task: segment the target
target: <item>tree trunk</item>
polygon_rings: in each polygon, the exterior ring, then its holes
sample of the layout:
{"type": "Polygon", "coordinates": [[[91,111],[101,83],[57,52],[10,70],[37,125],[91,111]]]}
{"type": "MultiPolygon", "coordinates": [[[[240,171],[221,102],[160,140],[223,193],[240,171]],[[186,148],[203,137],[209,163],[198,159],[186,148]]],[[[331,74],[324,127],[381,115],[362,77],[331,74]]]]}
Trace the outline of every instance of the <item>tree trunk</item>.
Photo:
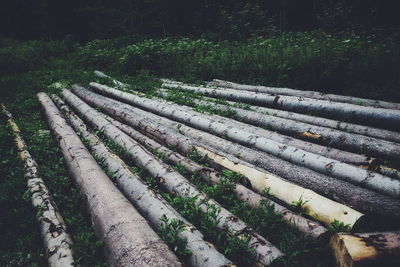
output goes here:
{"type": "Polygon", "coordinates": [[[183,153],[188,153],[190,148],[198,143],[190,143],[194,139],[217,149],[236,156],[273,173],[282,176],[291,181],[311,189],[342,203],[349,205],[360,211],[370,214],[375,220],[384,225],[400,223],[400,201],[328,176],[318,173],[306,168],[295,165],[261,152],[250,149],[240,145],[167,119],[108,98],[98,95],[86,90],[82,91],[77,88],[74,91],[87,102],[92,105],[100,107],[107,113],[144,132],[151,137],[160,140],[169,145],[174,146],[183,153]],[[148,123],[147,117],[169,127],[168,129],[160,125],[156,125],[148,123]],[[176,139],[171,129],[177,130],[181,133],[186,135],[176,139]]]}
{"type": "Polygon", "coordinates": [[[346,267],[350,267],[354,266],[361,267],[366,266],[370,267],[375,266],[400,266],[400,231],[395,232],[354,233],[354,234],[339,233],[334,235],[331,239],[330,244],[336,260],[337,266],[346,267]]]}
{"type": "MultiPolygon", "coordinates": [[[[201,114],[205,117],[217,122],[251,132],[274,141],[295,147],[309,152],[320,155],[354,165],[370,168],[372,167],[376,168],[379,163],[377,159],[367,156],[345,151],[308,142],[277,133],[273,131],[268,130],[251,125],[231,119],[217,115],[211,115],[201,114]]],[[[189,107],[176,105],[174,103],[163,100],[159,100],[171,107],[175,105],[177,109],[189,112],[193,112],[193,109],[189,107]]],[[[201,100],[192,100],[196,103],[201,103],[205,102],[209,105],[211,104],[201,100]]],[[[307,136],[312,135],[303,132],[300,134],[307,136]]],[[[236,115],[239,117],[246,118],[238,114],[236,115]]],[[[229,108],[225,110],[233,110],[235,109],[229,108]]]]}
{"type": "Polygon", "coordinates": [[[130,86],[128,84],[124,83],[121,82],[116,80],[102,72],[95,70],[97,71],[94,71],[95,76],[99,77],[100,78],[111,80],[114,85],[119,88],[129,88],[130,86]]]}
{"type": "Polygon", "coordinates": [[[171,169],[170,166],[166,165],[160,160],[144,149],[135,141],[110,123],[84,102],[67,90],[63,90],[63,95],[66,101],[77,110],[84,118],[92,123],[97,129],[102,130],[107,137],[126,149],[134,161],[138,166],[147,170],[151,176],[157,179],[162,187],[170,193],[185,197],[196,197],[196,204],[201,208],[203,212],[207,213],[209,205],[215,206],[219,209],[218,220],[218,228],[225,229],[234,235],[249,234],[250,238],[248,246],[255,249],[251,253],[255,260],[267,265],[271,263],[276,259],[282,257],[282,253],[265,239],[256,233],[241,220],[235,216],[212,199],[207,199],[206,195],[200,191],[177,172],[171,169]]]}
{"type": "MultiPolygon", "coordinates": [[[[362,135],[376,138],[381,139],[387,141],[391,141],[395,142],[400,143],[400,133],[393,131],[386,130],[362,125],[355,124],[313,116],[302,114],[281,110],[249,105],[248,109],[259,113],[281,118],[302,122],[318,126],[330,128],[349,133],[358,134],[362,135]]],[[[159,89],[159,93],[162,97],[166,97],[168,94],[168,89],[159,89]]],[[[224,101],[229,105],[234,107],[241,103],[230,101],[224,101]]],[[[214,102],[218,100],[208,97],[201,98],[209,102],[214,102]]],[[[208,102],[207,105],[211,105],[208,102]]]]}
{"type": "Polygon", "coordinates": [[[124,194],[146,218],[154,228],[159,228],[163,223],[161,219],[165,216],[170,220],[176,220],[184,222],[184,230],[178,236],[187,240],[187,244],[186,248],[192,252],[188,260],[192,266],[226,266],[232,263],[227,259],[214,248],[204,241],[202,233],[197,230],[193,225],[188,222],[163,199],[162,196],[156,193],[142,182],[139,177],[132,173],[129,168],[118,156],[114,154],[94,135],[90,133],[82,120],[69,109],[61,99],[54,95],[51,97],[57,105],[64,113],[70,123],[76,131],[80,133],[81,137],[87,141],[92,152],[105,163],[109,171],[115,174],[117,185],[124,194]]]}
{"type": "Polygon", "coordinates": [[[16,147],[18,151],[19,157],[23,164],[25,169],[25,176],[27,179],[27,183],[28,189],[31,195],[31,201],[33,206],[40,215],[37,218],[39,225],[49,266],[54,267],[60,267],[75,266],[73,256],[73,252],[71,248],[72,242],[71,238],[67,232],[67,227],[56,204],[53,199],[49,190],[40,176],[39,176],[37,163],[32,157],[26,147],[25,141],[22,138],[19,127],[17,125],[14,121],[11,113],[7,111],[6,107],[1,103],[1,108],[3,113],[7,118],[7,122],[13,133],[16,147]]]}
{"type": "MultiPolygon", "coordinates": [[[[394,160],[400,158],[400,144],[397,144],[361,135],[352,134],[341,131],[313,125],[273,116],[230,106],[215,103],[213,104],[203,100],[193,99],[196,104],[203,105],[207,105],[217,110],[228,111],[234,111],[236,116],[244,122],[254,125],[263,127],[268,127],[268,129],[309,141],[315,143],[332,146],[337,148],[346,150],[361,154],[366,154],[373,157],[377,157],[383,159],[387,159],[394,160]]],[[[267,137],[278,142],[283,142],[271,137],[274,134],[269,134],[267,137]]],[[[308,150],[288,142],[286,142],[287,145],[292,145],[301,149],[308,150]]],[[[326,153],[325,156],[329,157],[326,153]]]]}
{"type": "Polygon", "coordinates": [[[350,96],[339,95],[333,94],[325,94],[320,92],[312,91],[298,90],[286,88],[281,88],[261,86],[256,86],[239,84],[221,80],[215,79],[208,85],[216,85],[217,87],[230,88],[240,90],[252,91],[262,93],[277,95],[285,95],[303,97],[315,99],[328,101],[345,103],[354,104],[379,108],[394,109],[400,109],[400,104],[378,100],[369,99],[361,98],[350,96]]]}
{"type": "Polygon", "coordinates": [[[372,173],[367,171],[333,159],[311,153],[300,149],[282,144],[261,136],[255,135],[251,132],[227,125],[214,120],[198,112],[192,112],[182,111],[170,106],[157,101],[137,96],[94,83],[90,85],[97,90],[107,93],[124,100],[129,103],[158,114],[184,123],[205,131],[208,131],[239,143],[261,150],[299,165],[305,166],[322,173],[327,174],[352,183],[363,186],[396,198],[400,198],[400,181],[376,173],[372,173]]]}
{"type": "Polygon", "coordinates": [[[75,179],[87,201],[88,207],[96,232],[105,243],[106,251],[106,255],[110,265],[115,266],[183,266],[177,258],[151,228],[144,219],[132,206],[128,201],[118,190],[97,164],[73,130],[62,117],[60,113],[48,96],[43,93],[39,93],[38,97],[50,126],[59,143],[68,168],[71,174],[75,179]]]}
{"type": "MultiPolygon", "coordinates": [[[[268,178],[264,183],[264,188],[256,187],[261,193],[268,188],[273,195],[289,205],[300,200],[309,201],[305,203],[305,211],[311,216],[317,217],[321,221],[328,225],[337,220],[341,221],[352,226],[362,217],[362,214],[352,209],[323,197],[311,191],[287,182],[271,174],[266,173],[259,176],[248,176],[249,179],[255,179],[254,182],[250,180],[251,183],[260,184],[262,179],[268,178]],[[303,198],[304,194],[311,199],[303,198]],[[323,206],[321,203],[325,203],[323,206]]],[[[159,124],[156,124],[137,113],[127,113],[118,108],[118,103],[112,103],[108,102],[107,98],[97,95],[86,90],[81,90],[75,86],[74,91],[86,101],[94,105],[102,107],[104,111],[117,117],[122,120],[139,129],[143,132],[170,145],[174,145],[185,154],[189,153],[193,147],[200,147],[199,143],[194,142],[178,133],[166,128],[159,124]]],[[[204,147],[209,151],[212,150],[208,147],[204,147]]]]}
{"type": "MultiPolygon", "coordinates": [[[[141,144],[147,148],[156,151],[166,157],[169,163],[176,165],[181,165],[183,166],[192,172],[200,175],[202,179],[208,183],[213,184],[221,183],[221,178],[219,173],[210,168],[204,167],[161,145],[152,139],[144,135],[130,127],[117,121],[106,115],[102,115],[110,122],[141,144]]],[[[327,229],[318,223],[305,218],[268,199],[257,194],[240,184],[235,184],[234,193],[236,198],[246,202],[250,207],[255,208],[259,207],[262,200],[268,201],[268,203],[273,205],[275,212],[281,214],[283,219],[291,226],[312,239],[316,241],[321,239],[321,236],[325,236],[327,229]]]]}
{"type": "Polygon", "coordinates": [[[285,110],[303,113],[309,113],[325,117],[337,119],[346,119],[346,121],[356,121],[364,124],[382,127],[387,129],[400,130],[400,110],[366,107],[342,103],[332,102],[292,96],[275,96],[250,92],[245,92],[232,89],[223,89],[225,90],[180,85],[174,84],[163,84],[162,86],[165,88],[179,89],[204,94],[208,96],[253,104],[285,110]]]}

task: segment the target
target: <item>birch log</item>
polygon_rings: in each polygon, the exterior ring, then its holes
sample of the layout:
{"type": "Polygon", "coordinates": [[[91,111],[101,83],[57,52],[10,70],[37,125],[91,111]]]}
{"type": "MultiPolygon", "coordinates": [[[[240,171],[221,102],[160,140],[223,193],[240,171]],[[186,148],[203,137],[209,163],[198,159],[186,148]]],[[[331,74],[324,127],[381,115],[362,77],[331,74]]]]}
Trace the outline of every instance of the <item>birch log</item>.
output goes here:
{"type": "Polygon", "coordinates": [[[370,214],[375,220],[384,225],[391,224],[395,225],[400,222],[400,201],[354,185],[313,171],[309,169],[292,164],[269,155],[240,145],[167,119],[108,98],[93,93],[89,91],[73,90],[83,99],[90,104],[101,108],[109,114],[117,118],[149,135],[150,137],[158,139],[167,144],[174,146],[183,153],[188,153],[186,152],[198,143],[193,143],[192,139],[198,140],[199,142],[207,144],[221,151],[235,155],[248,162],[252,163],[276,174],[283,176],[291,181],[311,189],[342,203],[346,203],[357,210],[370,214]],[[171,129],[179,130],[179,132],[188,136],[175,136],[171,129]],[[163,124],[151,124],[148,119],[149,118],[163,124]],[[166,128],[161,125],[166,125],[171,128],[166,128]]]}
{"type": "MultiPolygon", "coordinates": [[[[265,173],[263,177],[267,178],[265,187],[258,190],[261,192],[268,188],[273,195],[289,205],[298,200],[308,201],[305,205],[305,211],[311,216],[317,217],[321,221],[328,225],[336,219],[352,226],[364,215],[357,211],[323,197],[311,191],[287,182],[271,174],[265,173]],[[307,199],[303,199],[303,195],[307,195],[307,199]]],[[[153,123],[149,120],[137,114],[126,113],[117,108],[118,103],[114,104],[107,104],[107,102],[102,102],[101,99],[106,100],[106,98],[89,92],[86,90],[80,90],[74,89],[84,100],[94,105],[101,106],[104,111],[117,117],[128,123],[132,126],[138,128],[147,134],[155,137],[170,145],[174,145],[184,153],[188,153],[194,147],[198,146],[198,143],[193,142],[189,139],[158,124],[153,123]]],[[[254,179],[255,183],[260,184],[259,179],[261,176],[256,177],[252,176],[246,177],[251,180],[254,179]]],[[[207,146],[206,150],[211,150],[207,146]]]]}
{"type": "Polygon", "coordinates": [[[162,87],[166,88],[179,89],[199,93],[216,98],[220,98],[252,104],[303,113],[309,113],[325,117],[339,119],[345,119],[349,121],[358,121],[356,122],[374,126],[379,126],[387,129],[400,130],[400,110],[377,108],[366,107],[343,103],[332,102],[299,97],[262,94],[251,92],[244,92],[232,89],[214,89],[203,87],[198,87],[164,83],[162,87]]]}
{"type": "Polygon", "coordinates": [[[62,117],[60,113],[48,96],[43,93],[39,93],[38,97],[50,126],[59,143],[68,168],[87,200],[88,207],[96,232],[105,243],[106,255],[110,265],[115,266],[183,266],[176,257],[168,248],[166,244],[160,239],[143,218],[113,184],[107,176],[97,164],[73,130],[62,117]]]}
{"type": "MultiPolygon", "coordinates": [[[[91,86],[97,90],[113,95],[141,108],[148,110],[152,112],[192,126],[224,137],[233,141],[253,147],[299,165],[305,166],[319,172],[333,176],[343,180],[348,181],[396,198],[400,198],[400,181],[376,173],[372,173],[348,164],[332,159],[305,151],[291,146],[286,145],[252,133],[246,130],[239,129],[216,121],[197,112],[182,111],[164,104],[157,101],[130,94],[91,82],[91,86]]],[[[74,91],[83,90],[74,85],[74,91]]]]}
{"type": "Polygon", "coordinates": [[[203,212],[207,213],[209,205],[217,207],[219,211],[218,218],[218,228],[226,230],[235,235],[249,234],[250,238],[248,246],[254,249],[251,253],[255,260],[267,265],[271,264],[275,260],[284,256],[281,252],[264,238],[255,232],[242,221],[212,199],[207,199],[206,195],[189,182],[184,177],[147,151],[131,138],[116,127],[110,123],[84,102],[67,90],[63,90],[62,93],[66,101],[78,111],[81,115],[98,129],[103,131],[106,136],[127,150],[136,164],[140,167],[145,169],[153,177],[157,179],[162,187],[169,193],[185,197],[196,197],[196,203],[203,212]]]}
{"type": "Polygon", "coordinates": [[[286,88],[282,88],[261,86],[256,86],[240,84],[221,80],[215,79],[208,85],[215,85],[218,87],[230,88],[232,89],[243,90],[276,95],[285,95],[303,97],[321,100],[361,105],[362,106],[367,106],[379,108],[396,109],[400,109],[400,104],[396,103],[379,100],[368,99],[334,94],[326,94],[319,92],[314,91],[298,90],[286,88]]]}
{"type": "MultiPolygon", "coordinates": [[[[275,212],[281,214],[283,219],[291,226],[315,241],[322,239],[327,232],[327,229],[318,223],[310,220],[298,215],[275,202],[255,193],[244,186],[240,184],[235,184],[234,189],[235,198],[246,202],[250,207],[255,208],[259,207],[262,200],[266,201],[274,207],[275,212]]],[[[158,152],[165,156],[171,164],[183,166],[193,173],[200,175],[202,179],[211,184],[216,184],[221,183],[222,180],[219,173],[210,168],[201,166],[177,153],[163,146],[152,139],[144,135],[130,127],[117,121],[106,115],[103,115],[106,119],[135,140],[147,148],[158,152]]]]}
{"type": "Polygon", "coordinates": [[[83,121],[74,113],[69,108],[61,99],[54,95],[51,96],[53,100],[64,113],[70,123],[76,131],[80,133],[82,138],[86,140],[92,152],[107,166],[108,170],[116,175],[116,183],[125,196],[129,199],[146,219],[151,223],[153,227],[158,229],[162,224],[162,219],[164,215],[170,220],[182,221],[184,225],[183,231],[179,233],[179,237],[187,241],[187,249],[192,252],[188,260],[191,266],[227,266],[233,264],[221,254],[211,245],[204,241],[204,235],[188,222],[163,199],[162,196],[155,192],[143,183],[140,178],[131,172],[126,164],[116,155],[111,152],[95,135],[90,133],[83,121]]]}
{"type": "Polygon", "coordinates": [[[72,248],[71,250],[72,241],[70,235],[68,234],[66,225],[56,204],[52,198],[51,194],[38,172],[38,165],[27,149],[25,142],[22,138],[20,130],[16,123],[14,121],[12,115],[2,103],[1,108],[3,113],[7,118],[7,122],[13,132],[15,144],[17,148],[19,157],[23,164],[25,169],[25,178],[27,178],[27,185],[31,195],[31,200],[33,207],[42,214],[37,217],[40,229],[41,237],[42,237],[49,266],[54,267],[60,267],[75,266],[72,248]]]}
{"type": "Polygon", "coordinates": [[[400,266],[400,231],[395,232],[354,233],[354,234],[339,233],[334,235],[331,239],[330,244],[336,260],[337,266],[344,267],[361,266],[359,267],[367,266],[369,267],[376,266],[395,267],[400,266]]]}
{"type": "Polygon", "coordinates": [[[111,80],[113,84],[117,87],[122,88],[127,88],[131,87],[127,84],[114,79],[111,77],[100,71],[96,70],[94,71],[94,75],[100,78],[111,80]]]}
{"type": "MultiPolygon", "coordinates": [[[[280,143],[298,148],[316,154],[354,165],[370,168],[372,167],[376,168],[379,164],[379,160],[371,157],[337,149],[330,147],[323,146],[318,144],[308,142],[268,130],[231,119],[214,114],[211,115],[201,114],[205,117],[217,122],[222,123],[227,126],[232,126],[240,129],[245,130],[280,143]]],[[[192,108],[184,106],[180,106],[173,103],[162,100],[160,101],[172,108],[173,106],[177,109],[184,111],[193,112],[192,108]]],[[[302,132],[299,134],[306,136],[314,136],[317,140],[316,136],[308,132],[302,132]]],[[[237,117],[242,117],[244,122],[247,115],[242,115],[247,112],[246,110],[241,114],[237,114],[237,117]]],[[[193,99],[193,103],[204,103],[210,104],[204,101],[193,99]]],[[[225,110],[233,111],[235,110],[229,107],[225,110]]],[[[259,115],[261,114],[255,113],[259,115]]]]}
{"type": "MultiPolygon", "coordinates": [[[[194,103],[201,105],[207,105],[216,110],[227,111],[234,111],[237,118],[241,119],[241,121],[257,126],[266,127],[274,131],[289,135],[315,143],[326,145],[350,151],[361,154],[366,154],[373,157],[394,160],[400,158],[400,144],[397,144],[361,135],[347,133],[342,131],[327,128],[304,123],[260,113],[239,108],[220,104],[212,104],[206,101],[197,99],[193,99],[194,103]]],[[[287,145],[293,145],[291,144],[286,142],[287,145]]],[[[271,139],[278,141],[272,138],[271,139]]]]}

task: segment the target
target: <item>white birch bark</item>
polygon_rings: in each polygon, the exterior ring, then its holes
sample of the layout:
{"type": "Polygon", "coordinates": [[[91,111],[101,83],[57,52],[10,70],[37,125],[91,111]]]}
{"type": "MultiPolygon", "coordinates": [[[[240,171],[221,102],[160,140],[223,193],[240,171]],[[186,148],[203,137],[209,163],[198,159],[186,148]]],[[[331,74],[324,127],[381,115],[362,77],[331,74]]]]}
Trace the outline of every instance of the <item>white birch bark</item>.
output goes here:
{"type": "Polygon", "coordinates": [[[208,85],[214,85],[218,87],[229,88],[233,89],[251,91],[255,92],[272,94],[277,95],[285,95],[303,97],[321,100],[346,103],[380,108],[395,109],[400,109],[400,104],[396,103],[379,100],[361,98],[357,97],[340,95],[334,94],[327,94],[319,92],[314,91],[298,90],[287,88],[283,88],[260,86],[256,86],[240,84],[221,80],[215,79],[208,85]]]}
{"type": "Polygon", "coordinates": [[[396,130],[400,130],[400,110],[377,108],[366,107],[343,103],[332,102],[292,96],[283,96],[279,95],[275,96],[266,94],[250,92],[245,92],[232,89],[214,89],[203,87],[198,87],[175,84],[167,84],[163,83],[162,87],[182,90],[200,93],[211,97],[243,102],[256,105],[303,113],[309,113],[324,117],[338,119],[345,119],[350,121],[369,125],[382,127],[386,129],[396,130]]]}
{"type": "MultiPolygon", "coordinates": [[[[290,205],[300,199],[304,201],[308,201],[305,205],[305,210],[311,216],[317,217],[319,221],[323,222],[328,225],[336,219],[352,226],[356,224],[363,215],[359,212],[343,205],[323,197],[311,191],[287,182],[269,173],[260,173],[254,168],[255,177],[249,170],[244,175],[257,186],[255,188],[259,193],[269,188],[271,193],[276,197],[290,205]],[[307,196],[306,200],[302,196],[307,196]],[[321,203],[325,203],[323,206],[321,203]]],[[[126,113],[118,108],[118,103],[107,103],[107,98],[97,95],[86,90],[80,90],[75,87],[74,91],[86,101],[93,105],[101,107],[104,111],[120,119],[130,123],[134,127],[138,128],[143,132],[163,141],[169,144],[174,145],[179,149],[187,153],[194,147],[199,147],[198,143],[192,141],[176,132],[172,132],[171,129],[166,129],[161,125],[155,124],[138,114],[132,113],[126,113]]],[[[225,154],[224,158],[229,158],[225,154]]],[[[209,152],[210,148],[206,147],[209,152]]]]}
{"type": "Polygon", "coordinates": [[[249,234],[250,238],[248,246],[254,249],[251,253],[255,260],[267,265],[271,264],[274,260],[283,256],[281,252],[264,238],[255,232],[241,220],[220,205],[216,201],[207,198],[205,194],[201,192],[184,177],[140,146],[140,145],[127,135],[110,123],[84,102],[67,90],[63,90],[62,93],[67,103],[74,107],[78,112],[96,128],[103,131],[106,136],[127,150],[136,164],[142,168],[146,169],[152,177],[156,178],[164,189],[170,193],[186,197],[197,197],[196,203],[201,208],[203,212],[207,212],[209,205],[213,205],[219,209],[218,220],[218,228],[226,230],[235,235],[249,234]]]}
{"type": "Polygon", "coordinates": [[[79,186],[83,194],[86,198],[89,211],[97,234],[105,243],[106,256],[110,265],[115,266],[183,266],[173,253],[169,250],[167,246],[150,227],[145,220],[133,207],[129,202],[115,186],[97,164],[73,130],[62,117],[60,113],[54,104],[47,95],[43,93],[39,93],[38,98],[43,108],[46,117],[52,130],[58,141],[69,171],[79,186]]]}
{"type": "Polygon", "coordinates": [[[184,222],[183,232],[179,233],[179,237],[187,240],[187,247],[185,247],[193,253],[188,258],[191,266],[227,266],[233,264],[221,254],[211,245],[204,241],[204,235],[191,224],[187,221],[157,193],[143,183],[139,177],[130,171],[128,166],[116,155],[101,142],[94,134],[90,133],[85,124],[76,114],[72,112],[61,99],[52,94],[52,98],[59,108],[63,111],[73,128],[87,141],[91,151],[107,166],[108,170],[114,173],[117,185],[124,194],[150,223],[155,228],[159,228],[162,224],[162,219],[164,215],[170,220],[176,220],[184,222]]]}
{"type": "MultiPolygon", "coordinates": [[[[396,198],[400,198],[400,181],[375,173],[367,172],[369,171],[332,159],[311,153],[285,144],[279,143],[269,139],[252,133],[248,131],[236,128],[216,121],[197,112],[191,112],[178,110],[175,106],[173,108],[158,101],[153,100],[130,94],[99,84],[91,83],[91,87],[128,102],[131,104],[155,113],[192,126],[224,137],[230,140],[253,147],[299,165],[305,166],[319,172],[333,176],[343,180],[348,181],[396,198]]],[[[79,91],[78,87],[74,85],[74,91],[79,91]]]]}
{"type": "Polygon", "coordinates": [[[7,111],[6,107],[1,103],[1,108],[3,113],[7,118],[7,122],[13,132],[15,144],[17,148],[19,157],[23,164],[25,169],[25,178],[27,178],[27,185],[31,195],[31,201],[33,206],[40,215],[37,218],[39,224],[41,236],[42,237],[49,266],[54,267],[60,267],[75,266],[72,248],[71,250],[72,241],[70,236],[67,231],[67,227],[56,204],[53,199],[49,190],[40,176],[38,172],[38,165],[29,152],[23,139],[19,128],[14,121],[11,113],[7,111]]]}

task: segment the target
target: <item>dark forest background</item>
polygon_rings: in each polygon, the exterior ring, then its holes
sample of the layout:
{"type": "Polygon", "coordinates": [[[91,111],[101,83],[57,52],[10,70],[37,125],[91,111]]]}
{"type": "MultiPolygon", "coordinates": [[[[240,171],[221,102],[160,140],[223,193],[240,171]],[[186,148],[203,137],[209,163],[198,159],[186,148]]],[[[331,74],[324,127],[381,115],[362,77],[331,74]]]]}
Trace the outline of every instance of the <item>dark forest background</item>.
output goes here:
{"type": "Polygon", "coordinates": [[[365,30],[372,28],[384,28],[390,30],[398,30],[400,25],[397,5],[399,1],[387,0],[228,0],[117,0],[112,1],[98,0],[37,0],[33,1],[19,0],[3,0],[0,12],[0,26],[3,37],[22,39],[34,39],[43,38],[60,39],[67,35],[73,35],[75,40],[84,41],[102,38],[111,38],[123,35],[138,34],[160,37],[181,35],[186,36],[198,36],[206,34],[221,38],[244,38],[254,35],[267,34],[278,31],[307,31],[321,29],[332,31],[338,31],[349,29],[365,30]]]}

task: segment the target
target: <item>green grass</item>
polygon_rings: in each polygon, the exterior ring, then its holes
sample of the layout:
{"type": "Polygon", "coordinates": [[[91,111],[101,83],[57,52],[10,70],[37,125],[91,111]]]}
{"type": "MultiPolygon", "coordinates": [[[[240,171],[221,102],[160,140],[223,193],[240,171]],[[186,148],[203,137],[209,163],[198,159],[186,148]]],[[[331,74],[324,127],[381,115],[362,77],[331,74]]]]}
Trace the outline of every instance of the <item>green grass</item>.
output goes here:
{"type": "MultiPolygon", "coordinates": [[[[91,72],[97,68],[122,81],[132,85],[131,89],[142,92],[151,97],[160,83],[155,77],[167,77],[198,84],[205,80],[217,78],[246,83],[281,86],[396,101],[400,102],[400,65],[399,34],[390,35],[376,31],[363,34],[347,33],[329,34],[321,32],[290,33],[274,36],[253,38],[246,41],[211,41],[203,39],[195,40],[187,38],[147,39],[124,38],[109,40],[97,40],[84,44],[77,44],[67,38],[63,41],[20,41],[0,39],[0,101],[5,103],[14,116],[33,156],[38,162],[41,175],[51,191],[66,221],[69,231],[72,235],[77,259],[82,266],[98,266],[105,264],[101,251],[102,245],[95,235],[78,189],[67,173],[57,144],[47,132],[48,128],[35,96],[37,92],[58,93],[60,84],[67,87],[75,82],[86,85],[91,81],[111,83],[94,77],[91,72]]],[[[4,232],[0,241],[0,266],[42,266],[46,264],[34,212],[26,196],[26,181],[9,132],[2,117],[0,127],[0,224],[4,232]]],[[[267,205],[255,210],[249,209],[246,205],[231,198],[228,193],[230,189],[226,183],[222,188],[202,184],[193,174],[184,174],[211,197],[215,197],[234,213],[248,223],[288,255],[285,265],[290,266],[325,266],[327,247],[314,245],[283,224],[280,218],[271,212],[271,208],[267,205]]],[[[218,246],[234,257],[234,246],[240,247],[240,242],[228,236],[223,240],[210,234],[210,240],[217,240],[218,246]]],[[[181,104],[190,104],[200,111],[212,114],[218,112],[207,106],[194,106],[191,98],[201,96],[183,94],[173,100],[181,104]]],[[[347,227],[338,223],[331,226],[331,231],[343,230],[347,227]]],[[[165,225],[179,231],[179,226],[169,222],[165,225]]],[[[221,115],[235,117],[235,112],[228,111],[221,115]]],[[[201,158],[192,155],[198,161],[205,163],[201,158]]]]}

